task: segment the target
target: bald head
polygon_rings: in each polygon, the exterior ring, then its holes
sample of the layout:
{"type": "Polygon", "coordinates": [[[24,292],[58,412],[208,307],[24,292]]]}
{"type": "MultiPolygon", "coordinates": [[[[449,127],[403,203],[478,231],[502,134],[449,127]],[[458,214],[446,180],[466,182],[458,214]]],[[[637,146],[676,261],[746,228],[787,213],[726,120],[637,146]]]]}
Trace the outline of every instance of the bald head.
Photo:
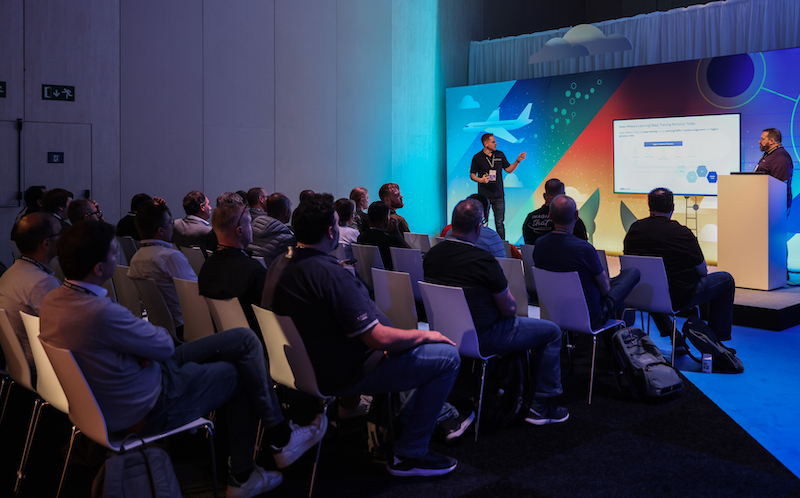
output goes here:
{"type": "Polygon", "coordinates": [[[23,217],[18,224],[16,234],[16,243],[21,254],[28,256],[48,264],[56,256],[56,248],[55,243],[61,231],[61,226],[57,219],[52,214],[45,212],[31,213],[23,217]]]}
{"type": "Polygon", "coordinates": [[[562,194],[554,197],[550,205],[550,217],[557,227],[561,227],[574,226],[577,219],[577,209],[575,201],[570,197],[562,194]]]}

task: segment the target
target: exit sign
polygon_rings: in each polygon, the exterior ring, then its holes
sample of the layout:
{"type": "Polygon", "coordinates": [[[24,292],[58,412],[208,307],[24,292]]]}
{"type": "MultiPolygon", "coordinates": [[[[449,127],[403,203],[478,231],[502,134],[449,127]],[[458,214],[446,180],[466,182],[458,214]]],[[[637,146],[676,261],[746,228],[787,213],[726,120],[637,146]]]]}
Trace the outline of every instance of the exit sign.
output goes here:
{"type": "Polygon", "coordinates": [[[46,85],[42,84],[42,100],[75,101],[75,86],[53,85],[46,85]]]}
{"type": "Polygon", "coordinates": [[[64,153],[62,152],[48,152],[48,158],[47,162],[50,163],[55,163],[57,164],[64,163],[64,153]]]}

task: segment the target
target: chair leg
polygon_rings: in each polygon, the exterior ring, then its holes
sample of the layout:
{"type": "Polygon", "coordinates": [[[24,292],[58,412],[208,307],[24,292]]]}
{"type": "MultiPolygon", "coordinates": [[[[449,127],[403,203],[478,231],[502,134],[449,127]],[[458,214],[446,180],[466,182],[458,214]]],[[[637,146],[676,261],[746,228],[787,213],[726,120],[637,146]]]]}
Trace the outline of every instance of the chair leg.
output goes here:
{"type": "Polygon", "coordinates": [[[674,369],[675,360],[676,342],[676,331],[677,327],[676,320],[676,316],[673,314],[672,319],[673,324],[672,339],[671,365],[674,369]]]}
{"type": "MultiPolygon", "coordinates": [[[[315,462],[313,467],[310,487],[309,492],[309,498],[312,496],[314,488],[315,480],[321,451],[322,441],[321,439],[318,444],[317,452],[315,462]]],[[[328,407],[328,403],[326,400],[323,405],[323,415],[327,418],[328,407]]]]}
{"type": "Polygon", "coordinates": [[[11,388],[14,382],[9,376],[4,377],[2,382],[2,386],[0,386],[0,396],[3,400],[2,408],[0,412],[0,424],[2,424],[7,403],[11,388]],[[6,389],[6,384],[8,386],[6,389]]]}
{"type": "Polygon", "coordinates": [[[597,335],[593,335],[592,355],[592,359],[590,375],[589,392],[588,404],[591,404],[592,400],[593,388],[593,380],[594,376],[596,355],[597,339],[597,335]]]}
{"type": "Polygon", "coordinates": [[[211,458],[212,472],[213,492],[214,498],[218,498],[218,484],[216,466],[216,458],[214,442],[214,438],[213,429],[211,425],[204,425],[209,442],[211,458]]]}
{"type": "Polygon", "coordinates": [[[17,494],[20,488],[22,479],[25,477],[24,471],[32,444],[33,437],[35,433],[41,413],[42,408],[49,403],[38,397],[35,402],[30,422],[25,444],[15,482],[14,493],[17,494]]]}
{"type": "Polygon", "coordinates": [[[253,460],[257,460],[260,453],[262,442],[265,431],[265,427],[263,425],[261,420],[259,418],[256,434],[256,441],[254,449],[254,453],[253,460]]]}
{"type": "Polygon", "coordinates": [[[56,496],[56,498],[59,498],[61,490],[62,490],[71,456],[71,453],[74,446],[74,442],[79,431],[78,427],[73,425],[67,454],[65,460],[59,485],[56,496]]]}
{"type": "Polygon", "coordinates": [[[482,408],[483,397],[485,384],[485,374],[487,362],[485,360],[481,362],[481,371],[480,386],[478,402],[478,411],[476,415],[475,428],[475,441],[477,442],[478,438],[482,408]]]}

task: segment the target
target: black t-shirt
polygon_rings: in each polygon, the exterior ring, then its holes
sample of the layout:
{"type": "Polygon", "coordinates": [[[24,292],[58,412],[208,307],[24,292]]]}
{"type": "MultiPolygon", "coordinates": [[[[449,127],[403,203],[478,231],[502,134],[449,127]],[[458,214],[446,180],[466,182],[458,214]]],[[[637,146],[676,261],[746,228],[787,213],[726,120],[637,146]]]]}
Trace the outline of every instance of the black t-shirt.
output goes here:
{"type": "Polygon", "coordinates": [[[423,260],[424,276],[426,282],[463,288],[477,332],[480,335],[488,331],[502,317],[492,295],[502,292],[509,286],[498,260],[488,252],[469,243],[448,239],[432,247],[423,260]]]}
{"type": "Polygon", "coordinates": [[[357,243],[363,245],[369,245],[378,246],[384,266],[386,270],[393,270],[393,263],[391,257],[390,247],[407,248],[409,247],[401,236],[393,234],[389,234],[382,230],[374,228],[370,228],[357,237],[357,243]]]}
{"type": "MultiPolygon", "coordinates": [[[[529,244],[534,245],[538,238],[551,232],[554,230],[554,224],[549,216],[550,209],[550,205],[544,205],[533,212],[529,213],[523,225],[522,231],[525,244],[529,244]]],[[[573,235],[583,240],[588,241],[588,234],[584,223],[579,217],[573,231],[573,235]]]]}
{"type": "Polygon", "coordinates": [[[704,262],[703,253],[695,236],[688,228],[675,221],[662,216],[653,216],[633,222],[624,240],[624,255],[653,256],[662,257],[665,266],[673,309],[680,309],[689,303],[694,296],[697,284],[701,278],[694,267],[704,262]]]}
{"type": "Polygon", "coordinates": [[[488,173],[491,177],[493,171],[496,176],[494,181],[484,184],[478,182],[478,193],[483,195],[490,199],[502,198],[504,196],[503,179],[502,173],[504,169],[510,166],[503,152],[499,151],[495,151],[491,157],[486,155],[482,150],[473,156],[470,172],[476,174],[479,178],[488,173]]]}
{"type": "Polygon", "coordinates": [[[326,394],[336,394],[353,385],[363,377],[369,367],[381,353],[369,348],[359,336],[375,327],[379,322],[380,311],[370,299],[366,287],[348,271],[339,265],[335,258],[314,249],[298,247],[290,256],[277,258],[270,267],[267,286],[275,285],[273,290],[265,289],[264,296],[272,300],[271,307],[268,302],[262,303],[277,314],[291,317],[304,342],[315,372],[320,390],[326,394]]]}

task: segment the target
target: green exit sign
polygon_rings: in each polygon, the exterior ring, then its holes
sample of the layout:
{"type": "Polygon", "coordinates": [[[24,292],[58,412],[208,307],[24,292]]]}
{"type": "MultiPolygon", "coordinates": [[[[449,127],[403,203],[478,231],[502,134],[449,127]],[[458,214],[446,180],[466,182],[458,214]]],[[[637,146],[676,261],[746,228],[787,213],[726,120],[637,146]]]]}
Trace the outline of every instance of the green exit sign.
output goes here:
{"type": "Polygon", "coordinates": [[[42,84],[42,100],[75,101],[75,86],[55,85],[48,85],[42,84]]]}

